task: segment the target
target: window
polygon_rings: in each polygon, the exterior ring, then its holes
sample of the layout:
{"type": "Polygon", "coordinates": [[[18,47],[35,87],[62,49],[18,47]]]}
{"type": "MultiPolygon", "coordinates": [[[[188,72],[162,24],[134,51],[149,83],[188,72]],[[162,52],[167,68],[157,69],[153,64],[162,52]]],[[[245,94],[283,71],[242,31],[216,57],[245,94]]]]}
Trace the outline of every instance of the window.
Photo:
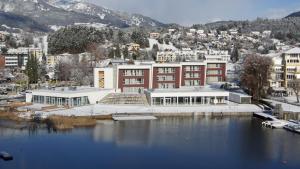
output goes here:
{"type": "Polygon", "coordinates": [[[163,74],[171,73],[175,73],[175,68],[158,68],[158,73],[163,74]]]}
{"type": "Polygon", "coordinates": [[[129,79],[125,79],[123,80],[123,84],[128,85],[133,85],[144,84],[144,79],[142,78],[131,78],[129,79]]]}
{"type": "Polygon", "coordinates": [[[144,76],[144,70],[124,70],[123,73],[124,76],[144,76]]]}
{"type": "Polygon", "coordinates": [[[220,70],[208,70],[207,73],[207,75],[222,75],[222,71],[220,70]]]}
{"type": "Polygon", "coordinates": [[[170,89],[175,88],[175,83],[159,83],[158,86],[159,89],[170,89]]]}

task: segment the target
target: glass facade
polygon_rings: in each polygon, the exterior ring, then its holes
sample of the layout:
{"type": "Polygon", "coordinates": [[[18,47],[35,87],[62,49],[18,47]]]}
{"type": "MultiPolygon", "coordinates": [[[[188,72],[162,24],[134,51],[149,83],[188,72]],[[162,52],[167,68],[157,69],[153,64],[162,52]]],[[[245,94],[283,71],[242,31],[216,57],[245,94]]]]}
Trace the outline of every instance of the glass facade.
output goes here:
{"type": "Polygon", "coordinates": [[[53,105],[60,106],[64,106],[75,107],[89,105],[89,100],[87,96],[80,97],[68,98],[60,97],[44,96],[34,95],[32,99],[33,99],[32,101],[33,103],[42,104],[53,105]]]}

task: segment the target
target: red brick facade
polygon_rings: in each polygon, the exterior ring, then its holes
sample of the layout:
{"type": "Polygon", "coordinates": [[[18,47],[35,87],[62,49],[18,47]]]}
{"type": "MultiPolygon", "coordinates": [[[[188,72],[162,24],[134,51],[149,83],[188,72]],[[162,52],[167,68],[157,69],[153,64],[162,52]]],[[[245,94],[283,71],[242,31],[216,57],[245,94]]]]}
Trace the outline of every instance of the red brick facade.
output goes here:
{"type": "Polygon", "coordinates": [[[219,82],[223,82],[226,81],[226,63],[208,63],[207,70],[206,78],[213,77],[218,77],[220,79],[219,82]],[[214,70],[222,72],[219,74],[210,74],[207,72],[211,71],[214,71],[214,70]],[[221,67],[210,68],[209,65],[211,64],[219,64],[220,66],[221,67]]]}
{"type": "Polygon", "coordinates": [[[149,83],[150,85],[149,81],[150,73],[149,69],[119,69],[118,84],[118,88],[121,89],[122,92],[124,92],[124,88],[129,88],[138,87],[146,89],[148,89],[150,88],[149,83]],[[138,70],[143,71],[143,75],[139,76],[133,76],[135,75],[129,76],[125,76],[125,72],[126,70],[131,71],[129,70],[135,71],[133,70],[138,70]],[[141,84],[125,84],[125,80],[128,79],[142,79],[143,81],[143,83],[141,84]]]}
{"type": "Polygon", "coordinates": [[[189,65],[189,63],[174,65],[165,64],[150,66],[143,66],[142,68],[137,66],[136,70],[134,65],[123,68],[118,69],[118,88],[123,92],[140,92],[144,89],[167,89],[185,87],[191,87],[204,86],[209,83],[218,82],[222,82],[226,81],[226,63],[211,62],[206,64],[194,64],[189,65]]]}
{"type": "Polygon", "coordinates": [[[152,88],[155,89],[160,88],[160,84],[164,84],[175,85],[172,87],[176,88],[180,88],[180,67],[154,67],[153,70],[153,84],[152,88]],[[171,77],[172,75],[173,79],[171,80],[162,80],[159,78],[163,76],[167,76],[171,77]],[[159,69],[174,69],[174,71],[172,72],[159,72],[159,69]]]}
{"type": "Polygon", "coordinates": [[[1,55],[0,56],[0,67],[1,69],[5,68],[5,57],[1,55]]]}
{"type": "Polygon", "coordinates": [[[182,75],[181,86],[186,86],[185,83],[186,80],[198,80],[200,81],[199,86],[204,86],[205,84],[205,66],[203,65],[196,65],[200,67],[199,70],[191,70],[187,69],[188,67],[193,66],[195,65],[185,65],[183,66],[182,67],[182,75]],[[193,73],[191,74],[195,73],[199,74],[199,77],[185,77],[186,73],[193,73]]]}

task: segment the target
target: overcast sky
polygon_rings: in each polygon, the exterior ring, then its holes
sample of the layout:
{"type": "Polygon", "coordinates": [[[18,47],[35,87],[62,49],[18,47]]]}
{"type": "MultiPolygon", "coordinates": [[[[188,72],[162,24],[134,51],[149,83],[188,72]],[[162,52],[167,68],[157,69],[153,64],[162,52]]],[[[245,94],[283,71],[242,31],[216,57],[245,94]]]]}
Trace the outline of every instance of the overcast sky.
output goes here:
{"type": "Polygon", "coordinates": [[[295,11],[300,10],[300,0],[88,0],[88,1],[111,9],[133,13],[139,13],[153,18],[165,23],[178,23],[184,25],[191,25],[197,23],[205,23],[213,21],[226,20],[254,19],[258,17],[276,18],[283,17],[295,11]]]}

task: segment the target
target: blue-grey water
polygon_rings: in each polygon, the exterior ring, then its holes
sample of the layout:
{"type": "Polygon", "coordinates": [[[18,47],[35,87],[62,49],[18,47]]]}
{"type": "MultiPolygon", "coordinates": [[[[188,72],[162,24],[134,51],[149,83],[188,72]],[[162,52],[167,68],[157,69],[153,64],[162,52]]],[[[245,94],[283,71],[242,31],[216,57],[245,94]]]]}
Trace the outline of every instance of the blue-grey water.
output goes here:
{"type": "Polygon", "coordinates": [[[100,122],[95,128],[83,128],[77,129],[67,132],[54,132],[45,128],[35,129],[23,129],[23,130],[0,127],[0,151],[4,150],[10,153],[14,156],[14,160],[6,162],[0,159],[0,169],[112,169],[116,168],[121,169],[153,169],[157,168],[168,169],[277,169],[300,169],[300,136],[284,130],[276,130],[261,128],[261,120],[249,118],[164,118],[153,121],[139,121],[117,122],[110,121],[100,122]]]}

